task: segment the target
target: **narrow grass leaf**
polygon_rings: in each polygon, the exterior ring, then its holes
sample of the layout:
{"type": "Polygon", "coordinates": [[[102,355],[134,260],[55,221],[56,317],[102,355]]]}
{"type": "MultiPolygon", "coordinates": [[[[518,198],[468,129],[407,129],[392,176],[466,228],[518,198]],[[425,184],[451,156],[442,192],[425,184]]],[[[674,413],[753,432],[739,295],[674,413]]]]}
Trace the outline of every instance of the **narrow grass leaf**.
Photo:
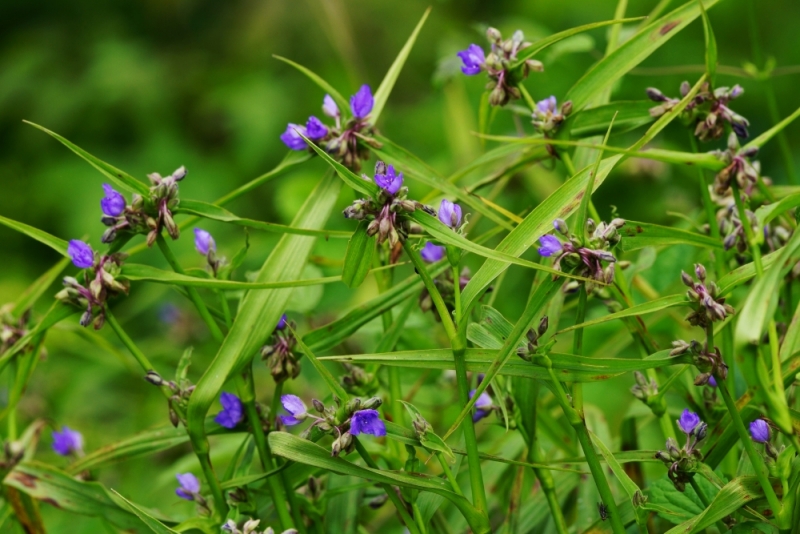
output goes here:
{"type": "Polygon", "coordinates": [[[712,249],[722,249],[722,244],[717,240],[705,235],[681,229],[634,221],[626,221],[625,226],[619,230],[622,237],[619,247],[624,253],[650,246],[654,247],[683,244],[712,249]]]}
{"type": "Polygon", "coordinates": [[[359,223],[348,244],[345,255],[342,277],[343,283],[352,289],[361,285],[370,271],[376,248],[375,240],[367,234],[368,221],[362,219],[359,223]]]}
{"type": "Polygon", "coordinates": [[[712,88],[714,87],[718,62],[718,56],[717,45],[713,30],[707,13],[703,4],[703,0],[698,0],[702,15],[703,23],[705,46],[705,53],[706,73],[710,84],[712,88]]]}
{"type": "Polygon", "coordinates": [[[287,64],[295,68],[305,75],[335,100],[340,110],[349,110],[350,106],[349,102],[330,84],[318,75],[309,69],[287,58],[273,54],[274,58],[287,64]]]}
{"type": "Polygon", "coordinates": [[[122,509],[127,511],[139,518],[142,524],[146,526],[153,532],[157,534],[177,534],[177,531],[170,528],[154,517],[144,508],[128,500],[115,490],[111,489],[109,495],[114,502],[122,509]]]}
{"type": "Polygon", "coordinates": [[[65,257],[68,257],[67,250],[68,246],[68,242],[36,228],[32,226],[0,216],[0,224],[26,235],[48,246],[65,257]]]}

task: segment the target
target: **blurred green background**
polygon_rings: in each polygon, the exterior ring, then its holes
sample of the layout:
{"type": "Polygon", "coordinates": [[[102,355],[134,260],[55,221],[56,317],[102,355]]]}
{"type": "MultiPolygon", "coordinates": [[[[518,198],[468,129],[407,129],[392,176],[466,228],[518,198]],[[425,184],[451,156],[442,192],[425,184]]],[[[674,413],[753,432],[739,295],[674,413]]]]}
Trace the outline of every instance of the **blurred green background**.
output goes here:
{"type": "MultiPolygon", "coordinates": [[[[306,65],[349,96],[362,82],[376,87],[428,4],[419,0],[363,1],[327,0],[213,1],[160,0],[74,1],[3,0],[0,13],[0,213],[67,239],[85,237],[97,247],[103,228],[99,221],[102,176],[50,137],[21,122],[28,119],[61,134],[98,157],[142,179],[149,172],[169,173],[184,164],[190,175],[180,186],[183,197],[210,201],[274,167],[287,152],[278,138],[288,121],[303,122],[309,114],[320,115],[323,93],[301,74],[271,56],[276,53],[306,65]]],[[[477,108],[484,80],[460,75],[454,53],[473,42],[483,45],[485,25],[497,26],[505,35],[520,27],[531,40],[578,25],[613,18],[615,0],[433,1],[433,11],[402,73],[378,126],[383,133],[446,174],[480,155],[482,146],[468,131],[477,129],[477,108]]],[[[89,450],[166,420],[164,399],[140,380],[127,355],[106,330],[97,335],[66,324],[49,336],[49,357],[41,363],[20,409],[21,425],[42,416],[84,431],[89,450]]],[[[752,47],[748,1],[726,0],[709,12],[720,48],[720,84],[742,83],[747,93],[731,106],[751,121],[751,133],[758,135],[773,124],[763,83],[741,75],[743,64],[774,57],[781,75],[770,80],[781,117],[796,109],[800,59],[797,33],[800,5],[796,0],[759,0],[755,23],[760,34],[760,52],[752,47]]],[[[134,337],[167,376],[185,346],[196,345],[195,380],[215,352],[182,297],[164,287],[138,284],[117,311],[134,337]]],[[[613,204],[624,218],[675,224],[668,211],[691,215],[699,208],[694,171],[632,160],[613,173],[594,201],[605,216],[613,204]]],[[[612,100],[641,100],[648,85],[675,96],[682,79],[696,80],[703,60],[703,28],[696,21],[613,88],[612,100]]],[[[171,496],[174,472],[194,467],[181,449],[98,473],[99,478],[136,500],[176,515],[191,514],[191,507],[171,496]]],[[[239,216],[288,223],[325,168],[317,160],[266,184],[228,207],[239,216]]],[[[601,29],[572,39],[542,55],[546,72],[532,75],[526,85],[537,100],[554,93],[559,98],[604,52],[606,31],[601,29]]],[[[0,303],[9,302],[57,259],[55,252],[1,226],[3,260],[0,266],[0,303]]],[[[293,317],[301,322],[313,310],[312,324],[321,325],[346,308],[374,294],[372,282],[353,292],[337,286],[305,290],[294,299],[293,317]]],[[[515,213],[531,209],[563,179],[562,167],[534,166],[513,179],[497,202],[515,213]]],[[[494,303],[512,319],[520,312],[531,273],[512,268],[494,303]]],[[[627,380],[587,391],[602,405],[614,431],[630,402],[627,380]]],[[[338,274],[344,242],[319,243],[314,254],[331,259],[309,269],[308,277],[338,274]]],[[[99,526],[90,519],[77,520],[45,506],[53,532],[96,532],[99,526]]],[[[650,277],[658,290],[674,284],[676,272],[692,259],[678,249],[663,257],[661,276],[650,277]]],[[[215,235],[221,252],[231,257],[245,241],[241,228],[202,224],[215,235]]],[[[787,182],[787,172],[776,142],[762,150],[763,171],[777,182],[787,182]]],[[[257,269],[277,237],[253,232],[246,269],[257,269]]],[[[403,346],[431,343],[429,316],[413,315],[403,346]]],[[[202,266],[188,231],[174,246],[185,266],[202,266]]],[[[664,146],[687,148],[687,133],[676,123],[657,142],[664,146]]],[[[628,16],[646,15],[656,0],[630,0],[628,16]]],[[[369,346],[377,325],[347,345],[350,351],[369,346]]],[[[514,134],[513,122],[501,113],[492,133],[514,134]]],[[[310,398],[308,369],[290,388],[310,398]]],[[[798,145],[800,125],[785,130],[790,148],[798,145]]],[[[265,372],[258,378],[265,400],[273,385],[265,372]]],[[[138,260],[162,266],[163,260],[151,250],[138,260]]],[[[352,225],[333,215],[329,228],[352,229],[352,225]]],[[[44,459],[62,462],[49,453],[48,437],[40,447],[44,459]]],[[[426,189],[411,182],[412,197],[423,198],[426,189]]],[[[431,377],[423,388],[434,396],[437,383],[431,377]]],[[[220,449],[230,451],[236,440],[221,440],[220,449]]],[[[349,191],[339,199],[342,208],[353,198],[349,191]]],[[[410,386],[420,375],[412,373],[403,381],[410,386]]],[[[443,411],[443,421],[453,420],[454,410],[443,411]]],[[[420,400],[421,409],[436,405],[420,400]]]]}

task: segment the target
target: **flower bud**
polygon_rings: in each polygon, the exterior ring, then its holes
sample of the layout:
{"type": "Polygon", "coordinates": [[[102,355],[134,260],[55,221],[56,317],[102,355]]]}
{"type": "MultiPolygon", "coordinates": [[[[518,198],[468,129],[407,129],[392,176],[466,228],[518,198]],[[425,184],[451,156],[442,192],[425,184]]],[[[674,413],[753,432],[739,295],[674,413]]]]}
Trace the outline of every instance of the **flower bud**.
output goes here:
{"type": "Polygon", "coordinates": [[[706,275],[706,271],[705,267],[701,264],[695,264],[694,269],[695,267],[695,273],[697,277],[701,282],[705,281],[706,275]]]}
{"type": "Polygon", "coordinates": [[[682,283],[688,287],[693,289],[695,284],[694,280],[684,271],[681,272],[681,277],[682,283]]]}
{"type": "Polygon", "coordinates": [[[315,410],[320,413],[324,413],[325,409],[324,405],[320,400],[316,399],[312,399],[312,404],[315,410]]]}
{"type": "Polygon", "coordinates": [[[487,39],[491,42],[497,42],[502,40],[502,35],[500,31],[493,27],[489,27],[486,32],[487,39]]]}
{"type": "Polygon", "coordinates": [[[554,229],[564,236],[568,236],[569,230],[567,223],[562,219],[556,218],[553,223],[554,229]]]}
{"type": "Polygon", "coordinates": [[[646,89],[646,93],[649,99],[656,102],[664,102],[668,100],[661,91],[656,88],[651,87],[646,89]]]}
{"type": "Polygon", "coordinates": [[[560,110],[562,115],[566,116],[570,115],[573,110],[573,101],[569,100],[563,103],[560,110]]]}

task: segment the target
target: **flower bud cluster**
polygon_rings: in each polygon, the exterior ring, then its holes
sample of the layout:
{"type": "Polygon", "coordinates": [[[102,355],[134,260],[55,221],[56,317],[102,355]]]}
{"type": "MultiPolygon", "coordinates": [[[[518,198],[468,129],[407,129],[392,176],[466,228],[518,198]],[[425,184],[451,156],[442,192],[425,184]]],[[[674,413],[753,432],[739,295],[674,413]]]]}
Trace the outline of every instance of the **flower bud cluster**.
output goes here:
{"type": "Polygon", "coordinates": [[[271,340],[271,344],[262,347],[261,352],[262,359],[270,370],[272,376],[276,383],[280,383],[290,379],[296,378],[300,372],[300,367],[297,356],[293,351],[296,344],[296,339],[293,332],[295,331],[296,325],[293,321],[288,324],[292,327],[287,330],[287,320],[284,314],[280,320],[273,333],[271,340]]]}
{"type": "Polygon", "coordinates": [[[549,319],[547,315],[544,315],[541,319],[536,329],[530,329],[526,334],[527,341],[525,346],[517,348],[517,355],[524,360],[531,361],[534,354],[540,351],[539,342],[540,338],[545,334],[549,326],[549,319]]]}
{"type": "Polygon", "coordinates": [[[540,61],[532,59],[526,59],[519,67],[515,66],[518,52],[531,45],[525,41],[522,31],[518,30],[508,39],[504,40],[500,31],[494,28],[489,28],[486,35],[492,49],[487,56],[480,46],[473,44],[467,49],[456,54],[462,61],[462,72],[467,75],[475,75],[485,70],[491,79],[485,88],[490,91],[489,101],[492,106],[503,106],[511,100],[521,98],[521,92],[518,86],[528,75],[532,71],[541,72],[545,69],[540,61]]]}
{"type": "Polygon", "coordinates": [[[348,393],[361,396],[368,396],[373,394],[377,391],[379,384],[374,373],[366,372],[362,367],[344,362],[341,365],[346,369],[347,373],[340,378],[340,383],[348,393]]]}
{"type": "Polygon", "coordinates": [[[558,128],[571,112],[573,106],[571,101],[564,102],[559,110],[557,106],[557,101],[555,96],[551,96],[543,100],[537,102],[532,114],[532,123],[537,131],[541,133],[546,137],[551,137],[557,132],[558,128]]]}
{"type": "Polygon", "coordinates": [[[322,109],[324,114],[336,120],[334,126],[325,125],[316,116],[310,116],[305,126],[291,123],[279,138],[292,150],[312,150],[302,136],[319,146],[347,167],[357,172],[361,167],[361,161],[369,159],[369,151],[367,147],[381,148],[382,144],[372,137],[374,129],[369,120],[369,115],[374,106],[374,99],[369,85],[363,85],[350,100],[350,110],[353,118],[344,118],[334,99],[329,94],[324,97],[322,109]]]}
{"type": "Polygon", "coordinates": [[[634,376],[636,383],[630,390],[635,397],[649,406],[658,395],[658,383],[652,378],[648,380],[644,374],[638,371],[634,371],[634,376]]]}
{"type": "MultiPolygon", "coordinates": [[[[254,519],[249,519],[243,523],[241,529],[238,527],[236,521],[230,519],[220,528],[225,532],[232,534],[275,534],[275,531],[271,527],[267,527],[266,530],[261,531],[257,530],[260,524],[260,520],[254,519]]],[[[281,532],[281,534],[297,534],[297,530],[293,528],[281,532]]]]}
{"type": "Polygon", "coordinates": [[[379,397],[372,397],[365,400],[355,397],[344,404],[339,398],[334,396],[335,406],[327,407],[319,400],[313,399],[312,404],[314,409],[319,415],[309,414],[306,406],[300,398],[294,395],[282,395],[281,400],[282,406],[289,414],[278,417],[283,426],[293,426],[301,423],[307,419],[313,419],[314,423],[302,433],[302,437],[308,437],[311,431],[315,429],[335,436],[332,446],[332,456],[337,456],[343,452],[347,454],[355,448],[354,437],[363,434],[367,434],[380,437],[386,435],[385,425],[376,409],[383,403],[379,397]]]}
{"type": "Polygon", "coordinates": [[[678,491],[684,492],[686,483],[691,481],[703,457],[698,447],[706,437],[708,428],[707,424],[701,421],[698,415],[685,409],[677,422],[680,429],[687,437],[686,443],[681,449],[673,438],[668,438],[666,442],[666,451],[657,451],[654,457],[668,465],[668,476],[678,491]]]}
{"type": "MultiPolygon", "coordinates": [[[[391,247],[405,241],[411,228],[411,223],[400,215],[421,209],[435,216],[434,210],[418,202],[407,198],[409,188],[402,186],[403,180],[403,174],[395,171],[393,165],[388,165],[382,161],[378,161],[375,168],[374,181],[380,188],[377,194],[373,197],[358,199],[345,209],[343,213],[346,219],[367,220],[371,221],[367,228],[367,235],[372,236],[378,235],[377,240],[379,244],[388,240],[391,247]]],[[[367,175],[361,175],[365,180],[371,181],[367,175]]]]}
{"type": "Polygon", "coordinates": [[[23,312],[19,318],[14,318],[11,312],[13,305],[9,304],[0,308],[0,356],[13,346],[29,332],[27,327],[30,317],[30,309],[23,312]]]}
{"type": "Polygon", "coordinates": [[[758,147],[741,148],[736,135],[730,134],[726,150],[718,150],[711,152],[726,165],[715,177],[713,184],[713,191],[718,195],[726,195],[731,187],[731,181],[735,180],[740,190],[749,196],[759,179],[761,172],[760,163],[752,160],[758,154],[758,147]]]}
{"type": "MultiPolygon", "coordinates": [[[[694,98],[684,109],[682,116],[686,122],[695,126],[694,135],[703,142],[721,138],[724,133],[724,125],[727,121],[737,136],[747,139],[749,123],[747,119],[731,110],[728,106],[729,102],[741,96],[745,90],[738,84],[732,87],[720,87],[711,92],[710,84],[706,82],[694,98]]],[[[650,109],[650,114],[654,117],[658,117],[673,109],[681,100],[667,97],[656,88],[647,88],[647,94],[650,99],[660,104],[650,109]]],[[[690,84],[685,81],[681,84],[680,90],[681,96],[685,97],[691,90],[690,84]]]]}
{"type": "Polygon", "coordinates": [[[70,254],[75,262],[77,256],[85,260],[84,255],[92,259],[80,265],[88,265],[82,273],[83,283],[73,277],[68,276],[63,279],[64,288],[56,294],[56,299],[86,309],[80,320],[81,325],[85,327],[92,323],[96,330],[103,327],[105,320],[105,305],[108,299],[119,294],[128,294],[130,283],[126,280],[118,280],[123,262],[127,255],[123,253],[117,253],[101,256],[93,252],[89,246],[84,243],[73,240],[70,244],[70,254]]]}
{"type": "Polygon", "coordinates": [[[188,407],[189,400],[196,386],[184,376],[179,376],[174,380],[166,380],[158,373],[154,370],[149,370],[145,376],[145,380],[154,385],[160,387],[167,387],[170,391],[171,395],[168,399],[168,411],[170,421],[175,428],[181,423],[185,423],[185,414],[188,407]]]}
{"type": "Polygon", "coordinates": [[[686,316],[686,320],[692,325],[706,328],[710,323],[723,320],[735,311],[731,306],[725,303],[726,298],[719,296],[719,288],[715,283],[710,281],[706,282],[706,268],[700,264],[695,264],[695,272],[698,282],[682,270],[681,277],[682,281],[688,288],[687,297],[693,304],[693,311],[686,316]]]}
{"type": "Polygon", "coordinates": [[[669,356],[675,356],[688,354],[692,357],[693,363],[700,373],[694,380],[694,385],[699,386],[710,384],[713,386],[717,385],[715,377],[716,376],[723,380],[727,379],[728,368],[723,359],[720,351],[718,347],[714,347],[713,350],[709,350],[707,343],[701,343],[695,340],[688,342],[681,340],[672,341],[672,349],[669,356]]]}
{"type": "MultiPolygon", "coordinates": [[[[567,239],[563,241],[553,235],[547,234],[540,238],[539,254],[545,257],[555,256],[554,268],[593,280],[585,285],[587,292],[595,291],[600,286],[611,284],[614,279],[614,264],[617,260],[611,251],[622,240],[619,231],[626,222],[620,218],[615,218],[609,223],[601,222],[597,224],[591,219],[587,219],[587,232],[590,236],[585,244],[583,238],[570,233],[565,221],[558,219],[553,222],[555,230],[567,239]]],[[[582,282],[577,280],[570,280],[565,286],[564,291],[569,292],[577,290],[582,282]]]]}

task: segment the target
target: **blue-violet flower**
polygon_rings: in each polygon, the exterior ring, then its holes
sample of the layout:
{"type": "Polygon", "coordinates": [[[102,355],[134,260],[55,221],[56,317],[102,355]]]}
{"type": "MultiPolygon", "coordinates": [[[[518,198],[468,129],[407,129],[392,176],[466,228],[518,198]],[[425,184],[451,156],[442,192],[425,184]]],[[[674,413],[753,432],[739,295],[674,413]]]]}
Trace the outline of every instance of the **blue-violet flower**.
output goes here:
{"type": "Polygon", "coordinates": [[[457,55],[462,61],[461,71],[466,75],[476,75],[480,73],[485,63],[485,54],[482,48],[475,44],[471,44],[468,49],[458,52],[457,55]]]}
{"type": "Polygon", "coordinates": [[[444,258],[445,252],[445,247],[436,245],[430,242],[426,242],[425,246],[421,249],[420,253],[423,260],[429,263],[434,263],[444,258]]]}
{"type": "Polygon", "coordinates": [[[299,135],[298,131],[305,135],[306,135],[306,129],[304,126],[292,123],[289,123],[285,132],[281,134],[280,139],[289,149],[298,151],[306,149],[307,145],[304,139],[299,135]]]}
{"type": "Polygon", "coordinates": [[[461,222],[462,212],[460,206],[444,198],[441,202],[438,214],[440,221],[451,228],[457,228],[461,222]]]}
{"type": "Polygon", "coordinates": [[[380,418],[379,413],[373,409],[366,409],[354,412],[351,419],[350,434],[354,435],[364,434],[368,434],[376,436],[386,436],[386,431],[385,424],[380,418]]]}
{"type": "Polygon", "coordinates": [[[175,492],[180,498],[191,501],[195,500],[195,496],[200,492],[200,483],[196,476],[191,473],[186,473],[184,474],[177,474],[176,477],[180,485],[175,491],[175,492]]]}
{"type": "Polygon", "coordinates": [[[749,428],[750,434],[753,440],[760,443],[765,443],[769,441],[770,437],[770,430],[769,426],[765,420],[761,419],[757,419],[750,423],[749,428]]]}
{"type": "Polygon", "coordinates": [[[283,407],[290,415],[282,415],[278,417],[285,426],[291,426],[299,424],[307,418],[307,408],[303,401],[299,397],[289,394],[281,395],[281,403],[283,407]]]}
{"type": "Polygon", "coordinates": [[[679,427],[681,431],[688,435],[699,425],[701,421],[699,416],[696,413],[692,412],[685,408],[680,417],[677,421],[679,427]]]}
{"type": "Polygon", "coordinates": [[[375,174],[374,179],[376,184],[389,194],[394,195],[399,190],[403,183],[403,172],[397,173],[391,164],[386,167],[386,174],[375,174]]]}
{"type": "Polygon", "coordinates": [[[206,231],[199,228],[194,228],[195,238],[195,247],[198,252],[203,255],[208,255],[210,250],[216,252],[216,246],[215,241],[209,232],[206,231]]]}
{"type": "Polygon", "coordinates": [[[308,120],[306,126],[306,136],[310,139],[315,141],[324,138],[328,133],[328,129],[316,116],[311,116],[308,120]]]}
{"type": "Polygon", "coordinates": [[[350,101],[351,110],[354,116],[359,119],[363,119],[367,117],[372,110],[374,105],[374,100],[369,85],[364,84],[360,88],[351,98],[350,101]]]}
{"type": "Polygon", "coordinates": [[[224,409],[215,416],[214,421],[225,428],[231,429],[236,427],[243,419],[243,406],[241,400],[234,394],[226,392],[222,392],[220,396],[220,402],[224,409]]]}
{"type": "Polygon", "coordinates": [[[539,239],[541,245],[538,249],[539,254],[544,257],[549,257],[561,253],[563,249],[561,241],[556,237],[552,235],[546,234],[539,239]]]}
{"type": "Polygon", "coordinates": [[[84,269],[92,267],[94,264],[94,252],[91,247],[91,246],[79,240],[70,240],[68,246],[68,254],[72,260],[73,264],[80,269],[84,269]]]}
{"type": "Polygon", "coordinates": [[[65,426],[59,431],[53,431],[52,435],[53,441],[52,447],[56,453],[63,456],[67,456],[73,453],[81,453],[83,448],[83,438],[80,432],[73,430],[65,426]]]}
{"type": "Polygon", "coordinates": [[[126,206],[126,201],[123,195],[118,192],[109,184],[102,184],[105,196],[100,203],[102,212],[109,217],[117,217],[122,214],[126,206]]]}

